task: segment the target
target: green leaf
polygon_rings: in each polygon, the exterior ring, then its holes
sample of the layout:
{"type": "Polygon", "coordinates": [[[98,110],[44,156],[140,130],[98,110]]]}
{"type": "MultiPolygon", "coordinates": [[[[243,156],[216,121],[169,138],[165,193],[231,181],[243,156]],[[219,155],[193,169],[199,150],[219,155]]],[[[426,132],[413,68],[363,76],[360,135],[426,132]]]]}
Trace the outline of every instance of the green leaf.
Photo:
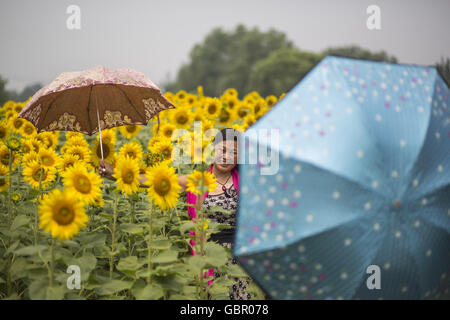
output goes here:
{"type": "Polygon", "coordinates": [[[176,261],[178,258],[178,252],[171,250],[167,250],[160,252],[158,255],[152,258],[152,261],[156,263],[168,263],[176,261]]]}
{"type": "Polygon", "coordinates": [[[85,234],[87,233],[80,234],[78,238],[80,242],[84,248],[90,248],[101,247],[105,245],[106,239],[106,234],[98,233],[99,232],[92,234],[85,234]]]}
{"type": "Polygon", "coordinates": [[[130,289],[134,283],[129,281],[116,280],[114,279],[100,285],[96,290],[99,295],[111,295],[115,293],[119,292],[123,290],[130,289]]]}
{"type": "Polygon", "coordinates": [[[29,295],[32,300],[59,300],[63,299],[64,295],[64,287],[60,286],[53,287],[49,287],[48,278],[41,278],[43,279],[36,280],[31,283],[28,288],[29,292],[29,295]]]}
{"type": "Polygon", "coordinates": [[[126,274],[128,274],[134,276],[137,270],[142,267],[143,263],[139,262],[137,257],[135,256],[131,256],[124,258],[120,259],[119,263],[117,265],[117,269],[122,272],[126,274]]]}
{"type": "Polygon", "coordinates": [[[20,240],[18,240],[12,244],[4,254],[4,257],[6,257],[9,253],[14,252],[14,251],[18,246],[20,244],[20,240]]]}
{"type": "Polygon", "coordinates": [[[97,259],[94,255],[90,254],[86,254],[82,256],[82,257],[74,259],[69,260],[68,265],[76,265],[81,268],[80,269],[81,277],[81,281],[86,281],[89,277],[90,273],[95,269],[97,263],[97,259]]]}
{"type": "Polygon", "coordinates": [[[121,230],[127,233],[131,234],[135,234],[139,235],[143,234],[144,230],[143,226],[137,224],[127,223],[122,223],[120,226],[121,230]]]}
{"type": "Polygon", "coordinates": [[[207,242],[205,245],[206,258],[209,263],[213,266],[215,267],[219,267],[225,265],[228,261],[229,258],[228,253],[225,248],[218,244],[214,242],[207,242]]]}
{"type": "Polygon", "coordinates": [[[23,255],[23,256],[30,255],[38,254],[40,252],[48,248],[48,246],[44,245],[37,245],[35,246],[29,246],[22,248],[19,249],[15,251],[15,254],[20,256],[23,255]]]}
{"type": "Polygon", "coordinates": [[[163,297],[164,293],[163,289],[159,286],[157,285],[151,284],[141,288],[137,288],[132,290],[133,295],[135,296],[137,300],[157,300],[163,297]]]}
{"type": "Polygon", "coordinates": [[[234,264],[230,264],[227,268],[226,274],[231,277],[233,277],[238,278],[249,277],[247,273],[238,265],[234,264]]]}
{"type": "Polygon", "coordinates": [[[11,226],[11,230],[13,231],[23,226],[29,225],[30,223],[30,218],[25,215],[20,215],[16,216],[11,226]]]}
{"type": "Polygon", "coordinates": [[[195,224],[191,221],[186,221],[188,222],[184,222],[179,228],[181,234],[184,234],[186,231],[190,230],[195,229],[195,224]]]}
{"type": "Polygon", "coordinates": [[[162,250],[166,250],[170,248],[172,245],[171,241],[169,240],[153,240],[151,243],[150,247],[154,249],[162,250]]]}

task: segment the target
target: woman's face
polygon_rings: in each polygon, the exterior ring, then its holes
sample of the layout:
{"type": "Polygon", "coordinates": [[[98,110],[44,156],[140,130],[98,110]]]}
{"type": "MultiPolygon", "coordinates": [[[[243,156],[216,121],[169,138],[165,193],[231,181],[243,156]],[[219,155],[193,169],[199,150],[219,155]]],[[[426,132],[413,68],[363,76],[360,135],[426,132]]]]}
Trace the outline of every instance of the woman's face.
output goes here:
{"type": "Polygon", "coordinates": [[[232,141],[225,141],[215,144],[215,164],[217,169],[224,172],[233,170],[232,169],[236,166],[238,158],[238,145],[236,141],[230,140],[232,141]]]}

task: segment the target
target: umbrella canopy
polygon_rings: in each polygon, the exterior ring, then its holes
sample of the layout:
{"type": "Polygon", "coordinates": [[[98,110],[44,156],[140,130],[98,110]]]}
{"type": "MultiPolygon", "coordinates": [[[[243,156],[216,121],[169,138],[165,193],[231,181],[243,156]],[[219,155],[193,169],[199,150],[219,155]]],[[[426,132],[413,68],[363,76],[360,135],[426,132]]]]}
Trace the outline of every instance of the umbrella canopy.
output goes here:
{"type": "Polygon", "coordinates": [[[67,72],[63,73],[47,86],[42,88],[35,94],[18,116],[31,121],[38,131],[50,131],[54,130],[75,131],[90,135],[98,131],[102,129],[125,125],[137,124],[146,125],[149,119],[163,110],[175,107],[162,95],[160,89],[149,79],[140,72],[130,69],[111,69],[99,66],[87,70],[78,72],[67,72]]]}
{"type": "Polygon", "coordinates": [[[393,64],[332,57],[326,57],[268,113],[250,129],[279,133],[280,141],[258,138],[249,129],[244,136],[240,161],[249,154],[261,155],[255,147],[267,147],[274,154],[279,154],[279,170],[273,175],[260,175],[261,163],[241,165],[239,169],[242,186],[233,254],[247,271],[273,299],[414,299],[447,297],[450,283],[450,130],[449,89],[435,68],[393,64]]]}

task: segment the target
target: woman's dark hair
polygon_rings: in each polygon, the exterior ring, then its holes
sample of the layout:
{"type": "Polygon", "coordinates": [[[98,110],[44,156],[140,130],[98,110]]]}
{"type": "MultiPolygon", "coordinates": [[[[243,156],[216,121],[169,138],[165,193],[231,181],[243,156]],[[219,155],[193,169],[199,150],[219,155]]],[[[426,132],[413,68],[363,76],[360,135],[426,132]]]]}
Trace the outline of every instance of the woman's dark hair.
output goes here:
{"type": "Polygon", "coordinates": [[[221,142],[226,141],[235,140],[233,141],[239,142],[240,136],[241,138],[241,133],[238,131],[234,129],[230,128],[224,128],[218,132],[214,138],[213,143],[213,145],[215,145],[221,142]]]}

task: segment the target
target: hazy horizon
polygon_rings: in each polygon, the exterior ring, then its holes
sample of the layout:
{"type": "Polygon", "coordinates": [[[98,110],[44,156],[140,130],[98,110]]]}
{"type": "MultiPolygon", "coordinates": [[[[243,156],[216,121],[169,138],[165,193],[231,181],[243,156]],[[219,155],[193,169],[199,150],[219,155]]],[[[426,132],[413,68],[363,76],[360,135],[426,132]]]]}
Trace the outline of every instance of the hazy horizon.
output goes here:
{"type": "Polygon", "coordinates": [[[218,27],[231,30],[241,23],[249,28],[257,27],[264,32],[272,28],[286,33],[288,38],[300,49],[318,52],[332,46],[356,45],[375,51],[383,50],[397,57],[400,63],[432,65],[440,61],[442,57],[450,57],[450,43],[449,38],[450,20],[446,15],[450,13],[450,0],[425,1],[413,0],[388,0],[376,1],[358,0],[334,1],[330,0],[314,1],[267,0],[263,2],[254,0],[231,0],[226,2],[199,0],[185,1],[175,0],[163,2],[138,0],[127,2],[115,0],[81,1],[19,1],[1,1],[0,6],[0,39],[3,43],[0,62],[0,75],[8,80],[7,89],[21,91],[25,86],[38,82],[46,85],[62,72],[87,69],[99,64],[114,68],[129,67],[141,71],[161,86],[169,74],[174,78],[179,67],[188,60],[190,50],[196,43],[200,43],[213,28],[218,27]],[[369,31],[366,26],[367,17],[366,8],[374,3],[381,8],[381,30],[369,31]],[[69,30],[66,26],[67,15],[66,8],[70,5],[78,5],[81,10],[81,30],[69,30]]]}

